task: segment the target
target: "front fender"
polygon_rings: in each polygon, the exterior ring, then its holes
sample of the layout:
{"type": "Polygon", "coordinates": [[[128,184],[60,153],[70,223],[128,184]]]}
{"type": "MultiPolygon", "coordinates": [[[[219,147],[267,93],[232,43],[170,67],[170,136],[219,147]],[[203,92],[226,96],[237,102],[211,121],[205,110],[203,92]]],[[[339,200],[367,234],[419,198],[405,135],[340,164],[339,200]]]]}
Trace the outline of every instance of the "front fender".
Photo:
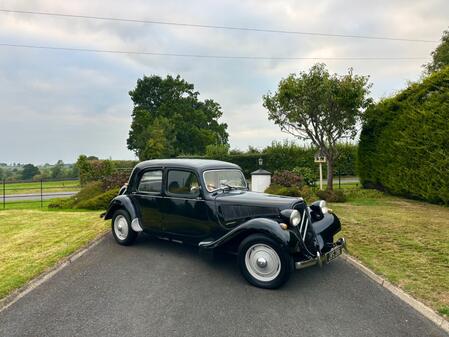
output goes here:
{"type": "Polygon", "coordinates": [[[110,203],[108,209],[104,217],[105,220],[110,219],[111,219],[115,211],[119,209],[123,209],[127,211],[130,215],[131,219],[134,219],[138,217],[137,211],[132,201],[129,197],[128,195],[117,195],[110,203]]]}
{"type": "Polygon", "coordinates": [[[265,234],[279,243],[282,247],[291,251],[296,250],[299,244],[299,240],[295,233],[289,230],[283,230],[278,222],[267,218],[255,218],[257,219],[252,219],[240,225],[227,233],[215,241],[204,241],[199,243],[200,248],[205,249],[213,249],[221,246],[241,236],[245,237],[255,233],[265,234]]]}
{"type": "Polygon", "coordinates": [[[318,242],[321,250],[325,244],[332,244],[334,235],[341,230],[341,223],[339,219],[335,214],[331,213],[326,213],[321,220],[316,221],[312,222],[312,226],[317,237],[318,242]]]}

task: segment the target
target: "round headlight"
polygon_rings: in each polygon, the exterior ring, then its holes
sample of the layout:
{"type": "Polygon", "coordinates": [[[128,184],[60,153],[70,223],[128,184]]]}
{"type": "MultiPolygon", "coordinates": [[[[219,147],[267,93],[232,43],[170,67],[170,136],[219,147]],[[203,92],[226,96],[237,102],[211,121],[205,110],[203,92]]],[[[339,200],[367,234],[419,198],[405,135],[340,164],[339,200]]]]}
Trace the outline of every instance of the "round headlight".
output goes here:
{"type": "Polygon", "coordinates": [[[299,212],[297,210],[293,210],[291,213],[290,218],[290,222],[292,226],[298,226],[301,220],[301,216],[299,212]]]}

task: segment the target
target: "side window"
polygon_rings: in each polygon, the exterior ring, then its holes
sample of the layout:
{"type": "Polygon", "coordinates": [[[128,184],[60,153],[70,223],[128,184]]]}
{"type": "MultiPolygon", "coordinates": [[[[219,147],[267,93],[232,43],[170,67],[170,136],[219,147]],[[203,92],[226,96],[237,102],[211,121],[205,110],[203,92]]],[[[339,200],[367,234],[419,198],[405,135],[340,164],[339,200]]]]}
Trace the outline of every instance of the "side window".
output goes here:
{"type": "Polygon", "coordinates": [[[142,176],[138,185],[138,191],[140,192],[155,193],[159,193],[161,192],[162,182],[162,170],[153,170],[151,171],[146,171],[142,176]]]}
{"type": "Polygon", "coordinates": [[[191,172],[178,170],[168,170],[167,187],[167,191],[171,194],[184,195],[188,197],[195,197],[199,195],[199,185],[198,180],[195,174],[191,172]]]}

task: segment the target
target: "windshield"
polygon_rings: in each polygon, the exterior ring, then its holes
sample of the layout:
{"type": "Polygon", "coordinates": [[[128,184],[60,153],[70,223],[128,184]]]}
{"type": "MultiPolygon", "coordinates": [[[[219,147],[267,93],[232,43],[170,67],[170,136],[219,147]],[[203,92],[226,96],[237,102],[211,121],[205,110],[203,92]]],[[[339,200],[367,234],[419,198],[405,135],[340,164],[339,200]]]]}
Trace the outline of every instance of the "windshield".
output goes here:
{"type": "Polygon", "coordinates": [[[210,192],[220,189],[225,188],[247,189],[246,181],[243,174],[240,170],[230,169],[225,170],[216,170],[204,171],[203,175],[207,190],[210,192]]]}

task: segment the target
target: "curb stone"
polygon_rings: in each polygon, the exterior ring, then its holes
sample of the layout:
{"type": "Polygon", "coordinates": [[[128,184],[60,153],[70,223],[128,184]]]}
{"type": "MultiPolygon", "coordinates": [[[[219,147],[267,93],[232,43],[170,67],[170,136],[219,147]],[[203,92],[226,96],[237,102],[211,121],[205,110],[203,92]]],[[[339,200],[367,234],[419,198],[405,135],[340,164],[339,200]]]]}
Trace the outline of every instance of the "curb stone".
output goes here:
{"type": "Polygon", "coordinates": [[[362,272],[366,275],[371,279],[386,289],[401,300],[409,305],[421,314],[433,322],[433,323],[446,332],[449,333],[449,321],[446,320],[432,309],[423,303],[417,300],[408,294],[398,287],[394,285],[380,276],[376,274],[371,270],[365,266],[357,259],[347,254],[343,254],[342,256],[345,261],[353,266],[362,272]]]}
{"type": "Polygon", "coordinates": [[[23,286],[21,288],[17,289],[0,301],[0,313],[5,310],[20,299],[37,287],[53,277],[53,276],[79,258],[102,241],[103,241],[109,232],[107,231],[100,235],[91,241],[86,245],[82,248],[76,251],[70,255],[64,258],[49,270],[38,276],[23,286]]]}

